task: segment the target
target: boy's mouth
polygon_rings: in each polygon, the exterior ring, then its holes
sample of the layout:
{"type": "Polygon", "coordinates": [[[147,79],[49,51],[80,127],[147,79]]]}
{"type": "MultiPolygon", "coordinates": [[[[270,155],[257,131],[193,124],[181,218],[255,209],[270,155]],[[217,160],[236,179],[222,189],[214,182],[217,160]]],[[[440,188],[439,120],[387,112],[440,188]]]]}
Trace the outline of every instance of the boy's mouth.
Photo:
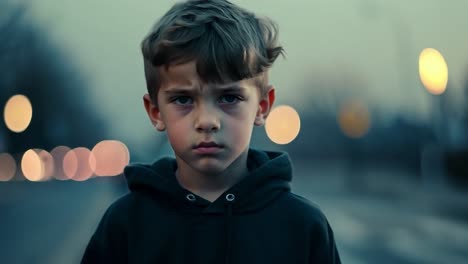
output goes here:
{"type": "Polygon", "coordinates": [[[221,148],[222,146],[212,141],[208,142],[202,142],[195,146],[194,149],[203,148],[221,148]]]}
{"type": "Polygon", "coordinates": [[[221,151],[222,151],[223,146],[221,145],[219,145],[214,142],[202,142],[200,143],[194,147],[194,152],[198,154],[205,154],[203,155],[210,154],[215,154],[220,152],[221,151]]]}

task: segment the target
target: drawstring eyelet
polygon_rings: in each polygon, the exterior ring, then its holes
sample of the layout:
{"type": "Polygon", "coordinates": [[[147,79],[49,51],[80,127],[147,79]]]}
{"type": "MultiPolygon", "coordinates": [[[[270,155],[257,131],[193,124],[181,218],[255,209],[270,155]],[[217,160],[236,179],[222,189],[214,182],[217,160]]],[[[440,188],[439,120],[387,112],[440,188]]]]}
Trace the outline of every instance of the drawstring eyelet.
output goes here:
{"type": "Polygon", "coordinates": [[[196,200],[196,197],[191,193],[190,193],[186,195],[186,198],[190,201],[192,202],[196,200]]]}
{"type": "Polygon", "coordinates": [[[235,200],[235,195],[230,193],[226,195],[225,198],[227,201],[231,202],[235,200]]]}

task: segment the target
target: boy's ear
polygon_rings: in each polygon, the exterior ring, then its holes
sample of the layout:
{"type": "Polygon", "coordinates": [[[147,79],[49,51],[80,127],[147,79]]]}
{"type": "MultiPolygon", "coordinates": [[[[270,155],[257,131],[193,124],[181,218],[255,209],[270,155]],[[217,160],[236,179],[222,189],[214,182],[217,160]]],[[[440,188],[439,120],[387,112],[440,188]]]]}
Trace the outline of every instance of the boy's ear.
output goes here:
{"type": "Polygon", "coordinates": [[[275,100],[275,91],[273,86],[269,84],[267,95],[260,99],[259,106],[255,119],[254,124],[257,126],[261,126],[265,124],[265,121],[272,107],[275,100]]]}
{"type": "Polygon", "coordinates": [[[149,94],[145,94],[143,97],[144,106],[150,120],[153,126],[159,131],[164,131],[166,127],[161,117],[161,114],[158,106],[154,105],[149,94]]]}

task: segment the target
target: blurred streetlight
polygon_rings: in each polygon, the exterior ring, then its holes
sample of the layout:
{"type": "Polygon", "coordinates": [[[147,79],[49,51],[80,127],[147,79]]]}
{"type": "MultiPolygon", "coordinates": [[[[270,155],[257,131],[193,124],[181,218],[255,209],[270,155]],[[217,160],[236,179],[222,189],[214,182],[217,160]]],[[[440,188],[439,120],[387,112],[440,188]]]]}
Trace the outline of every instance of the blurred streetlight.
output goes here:
{"type": "Polygon", "coordinates": [[[22,95],[15,95],[10,98],[7,102],[5,106],[4,113],[4,118],[6,126],[12,131],[18,133],[22,132],[27,129],[31,121],[32,117],[32,108],[31,104],[29,100],[26,96],[22,95]]]}
{"type": "MultiPolygon", "coordinates": [[[[54,175],[55,179],[62,180],[69,180],[70,178],[66,175],[64,165],[64,158],[67,153],[71,150],[69,147],[65,146],[57,146],[49,153],[52,155],[54,162],[54,175]]],[[[72,155],[71,160],[73,163],[73,158],[77,159],[75,158],[77,157],[72,155]]],[[[72,175],[76,172],[69,172],[70,175],[72,175]]],[[[72,170],[73,168],[66,167],[68,168],[66,169],[72,170]]],[[[72,164],[68,166],[73,166],[73,164],[72,164]]]]}
{"type": "Polygon", "coordinates": [[[14,159],[10,154],[6,153],[1,153],[0,156],[0,182],[3,181],[8,181],[12,179],[15,176],[17,168],[16,163],[14,159]]]}
{"type": "Polygon", "coordinates": [[[104,140],[95,145],[91,152],[94,157],[96,161],[96,164],[94,173],[98,176],[113,176],[118,175],[122,173],[126,165],[128,165],[130,158],[129,150],[125,144],[119,141],[115,140],[104,140]]]}
{"type": "Polygon", "coordinates": [[[351,139],[345,150],[348,156],[347,163],[348,167],[347,170],[350,174],[345,179],[346,186],[352,191],[360,191],[366,184],[366,182],[361,171],[362,167],[361,159],[362,155],[359,140],[361,138],[368,134],[371,124],[370,112],[367,106],[359,99],[347,99],[346,101],[342,102],[337,114],[337,122],[342,133],[346,136],[351,139]]]}
{"type": "Polygon", "coordinates": [[[44,165],[38,153],[38,150],[34,149],[30,149],[24,153],[21,160],[21,168],[24,176],[27,180],[32,181],[41,181],[44,174],[44,165]]]}
{"type": "Polygon", "coordinates": [[[447,86],[448,78],[448,69],[447,64],[444,58],[440,52],[435,49],[431,48],[426,48],[420,53],[419,60],[419,73],[421,81],[424,86],[428,92],[435,95],[439,95],[445,92],[447,86]]]}
{"type": "Polygon", "coordinates": [[[282,105],[273,109],[266,120],[265,124],[265,128],[267,135],[271,141],[277,144],[287,144],[293,141],[297,136],[300,130],[300,119],[299,115],[295,109],[289,106],[282,105]]]}
{"type": "Polygon", "coordinates": [[[447,112],[444,108],[444,102],[441,95],[446,91],[448,79],[448,69],[446,61],[440,52],[432,48],[426,48],[420,53],[419,60],[419,73],[421,82],[427,91],[432,95],[434,95],[433,102],[433,115],[432,117],[435,133],[440,142],[445,140],[444,131],[445,133],[445,127],[444,122],[446,122],[443,114],[447,112]]]}
{"type": "Polygon", "coordinates": [[[83,181],[87,180],[92,177],[96,167],[96,161],[93,153],[88,149],[84,147],[78,147],[66,152],[68,153],[64,156],[63,165],[64,171],[67,177],[73,180],[78,181],[83,181]]]}
{"type": "Polygon", "coordinates": [[[448,74],[448,67],[444,58],[440,52],[432,48],[427,48],[422,50],[419,57],[419,74],[421,82],[425,88],[431,95],[433,101],[432,116],[432,124],[434,133],[437,139],[435,143],[426,145],[422,151],[421,158],[421,172],[426,186],[430,188],[435,188],[439,189],[444,186],[445,182],[443,168],[443,153],[445,146],[446,138],[446,119],[444,116],[445,111],[444,107],[443,96],[440,96],[447,90],[448,74]]]}
{"type": "Polygon", "coordinates": [[[350,101],[343,103],[339,111],[337,118],[338,123],[342,132],[347,136],[351,138],[360,138],[366,135],[370,127],[370,114],[367,107],[359,101],[350,101]]]}

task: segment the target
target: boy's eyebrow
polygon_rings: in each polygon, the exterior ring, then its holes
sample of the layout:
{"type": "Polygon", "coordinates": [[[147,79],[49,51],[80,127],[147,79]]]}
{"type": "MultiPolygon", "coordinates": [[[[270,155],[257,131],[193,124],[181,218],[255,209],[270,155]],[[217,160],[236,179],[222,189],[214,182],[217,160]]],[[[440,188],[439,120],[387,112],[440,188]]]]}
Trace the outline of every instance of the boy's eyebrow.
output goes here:
{"type": "Polygon", "coordinates": [[[245,88],[241,86],[237,85],[230,85],[223,88],[220,88],[221,91],[226,92],[241,92],[245,90],[245,88]]]}
{"type": "Polygon", "coordinates": [[[182,94],[193,93],[194,91],[194,89],[190,89],[177,87],[175,88],[170,89],[163,91],[167,94],[182,94]]]}
{"type": "MultiPolygon", "coordinates": [[[[196,89],[197,90],[199,89],[184,88],[180,87],[177,87],[173,88],[166,90],[165,91],[166,94],[189,94],[196,93],[196,89]]],[[[229,86],[225,86],[224,88],[220,87],[218,89],[219,92],[241,92],[245,90],[245,88],[241,86],[237,85],[231,85],[229,86]]]]}

